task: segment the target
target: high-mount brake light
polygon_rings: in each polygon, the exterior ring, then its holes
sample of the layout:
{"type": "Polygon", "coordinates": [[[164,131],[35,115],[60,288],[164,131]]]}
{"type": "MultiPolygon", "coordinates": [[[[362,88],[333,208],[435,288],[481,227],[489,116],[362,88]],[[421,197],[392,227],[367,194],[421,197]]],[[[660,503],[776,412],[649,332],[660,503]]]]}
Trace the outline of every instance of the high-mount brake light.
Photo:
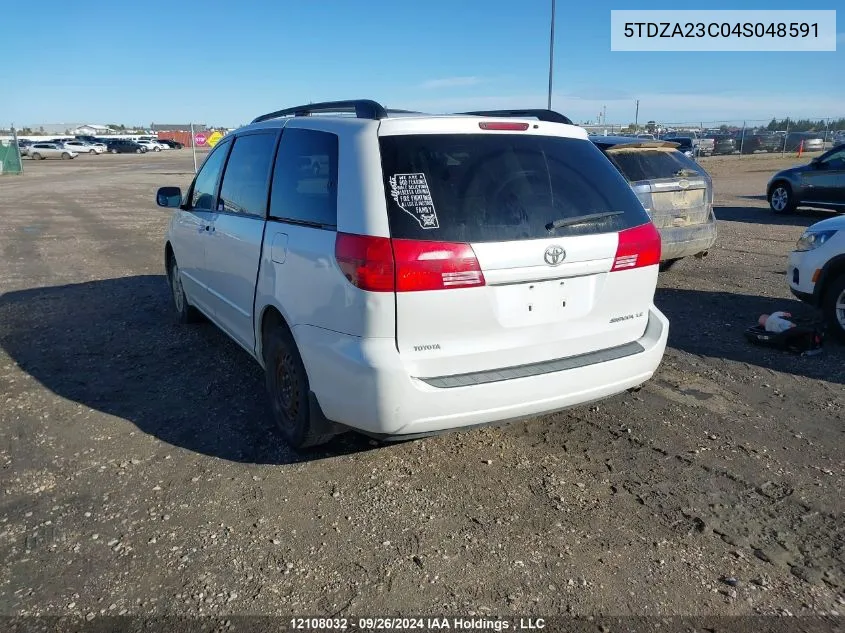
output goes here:
{"type": "Polygon", "coordinates": [[[529,128],[529,124],[524,122],[497,122],[481,121],[479,123],[479,127],[484,130],[495,131],[525,131],[529,128]]]}

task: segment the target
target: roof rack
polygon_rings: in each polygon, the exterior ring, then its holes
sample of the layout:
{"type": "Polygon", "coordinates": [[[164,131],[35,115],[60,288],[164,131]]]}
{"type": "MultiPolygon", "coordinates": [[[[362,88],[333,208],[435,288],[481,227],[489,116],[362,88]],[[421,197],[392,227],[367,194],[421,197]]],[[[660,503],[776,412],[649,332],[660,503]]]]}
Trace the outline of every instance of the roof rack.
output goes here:
{"type": "Polygon", "coordinates": [[[262,115],[254,119],[251,123],[256,123],[286,116],[309,116],[315,113],[354,113],[357,118],[371,119],[376,120],[387,118],[388,113],[384,106],[373,100],[362,99],[360,100],[352,100],[314,103],[287,108],[262,115]]]}
{"type": "Polygon", "coordinates": [[[525,109],[521,110],[498,110],[478,111],[459,113],[459,114],[479,116],[502,117],[525,118],[535,118],[542,121],[568,124],[572,125],[572,121],[567,117],[557,112],[546,109],[525,109]]]}

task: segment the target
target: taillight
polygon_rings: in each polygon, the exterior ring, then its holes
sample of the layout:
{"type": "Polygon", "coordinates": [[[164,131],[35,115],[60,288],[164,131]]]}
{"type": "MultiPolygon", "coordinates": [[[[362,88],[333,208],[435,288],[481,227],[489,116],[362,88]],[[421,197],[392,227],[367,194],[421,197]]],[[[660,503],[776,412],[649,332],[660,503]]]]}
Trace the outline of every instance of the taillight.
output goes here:
{"type": "Polygon", "coordinates": [[[335,256],[341,270],[349,282],[353,285],[364,290],[376,292],[394,292],[394,263],[391,245],[389,238],[338,233],[335,246],[335,256]]]}
{"type": "Polygon", "coordinates": [[[465,243],[430,242],[401,239],[393,239],[392,243],[396,266],[396,292],[434,290],[483,286],[485,282],[479,263],[471,246],[465,243]]]}
{"type": "Polygon", "coordinates": [[[378,292],[405,292],[483,286],[485,282],[479,263],[470,244],[395,239],[338,233],[335,246],[335,257],[343,274],[351,284],[363,290],[378,292]]]}
{"type": "Polygon", "coordinates": [[[624,230],[619,233],[619,241],[613,265],[611,271],[626,270],[660,264],[661,246],[660,235],[652,222],[624,230]]]}
{"type": "Polygon", "coordinates": [[[491,122],[483,121],[479,123],[479,127],[484,130],[499,131],[524,131],[528,129],[529,125],[528,123],[514,122],[491,122]]]}

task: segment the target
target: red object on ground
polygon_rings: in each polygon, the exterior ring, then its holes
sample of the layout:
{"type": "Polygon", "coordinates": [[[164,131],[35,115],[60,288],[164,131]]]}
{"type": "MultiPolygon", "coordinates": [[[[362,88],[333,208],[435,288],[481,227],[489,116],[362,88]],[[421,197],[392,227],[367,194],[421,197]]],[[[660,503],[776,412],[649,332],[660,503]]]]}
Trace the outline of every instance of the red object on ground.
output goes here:
{"type": "Polygon", "coordinates": [[[803,140],[801,140],[799,145],[798,152],[797,156],[800,158],[803,152],[803,140]]]}

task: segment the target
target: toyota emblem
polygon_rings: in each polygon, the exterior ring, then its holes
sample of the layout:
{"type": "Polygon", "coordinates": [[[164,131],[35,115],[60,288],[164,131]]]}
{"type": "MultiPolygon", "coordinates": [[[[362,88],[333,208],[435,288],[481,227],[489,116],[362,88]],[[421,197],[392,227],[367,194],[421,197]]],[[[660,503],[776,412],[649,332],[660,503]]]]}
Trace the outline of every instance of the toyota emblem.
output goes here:
{"type": "Polygon", "coordinates": [[[551,266],[556,266],[562,264],[566,256],[565,250],[560,245],[552,245],[545,250],[544,257],[544,261],[551,266]]]}

